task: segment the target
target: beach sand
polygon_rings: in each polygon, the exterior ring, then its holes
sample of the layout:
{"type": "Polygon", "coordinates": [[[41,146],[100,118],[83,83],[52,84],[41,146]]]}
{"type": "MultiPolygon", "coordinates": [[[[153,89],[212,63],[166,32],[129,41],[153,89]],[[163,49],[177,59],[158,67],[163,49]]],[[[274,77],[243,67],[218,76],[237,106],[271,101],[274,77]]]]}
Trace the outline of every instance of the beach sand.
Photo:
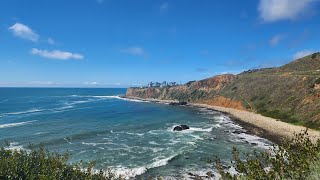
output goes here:
{"type": "MultiPolygon", "coordinates": [[[[295,133],[296,134],[300,133],[306,130],[306,127],[300,126],[295,125],[283,122],[279,120],[257,114],[253,112],[239,110],[217,106],[213,106],[204,104],[189,103],[189,105],[196,107],[206,108],[225,113],[231,116],[233,119],[241,124],[246,128],[253,134],[266,138],[278,144],[283,140],[293,138],[295,133]]],[[[311,129],[308,129],[308,134],[311,140],[315,143],[320,137],[320,131],[315,130],[311,129]]],[[[136,99],[140,100],[153,102],[158,103],[165,103],[167,104],[171,102],[176,102],[178,101],[169,100],[145,99],[134,97],[125,97],[127,98],[136,99]]]]}
{"type": "MultiPolygon", "coordinates": [[[[251,124],[266,131],[267,131],[268,135],[266,136],[275,136],[279,139],[275,139],[275,137],[272,137],[271,140],[279,142],[280,141],[286,138],[289,139],[294,137],[294,134],[297,134],[302,132],[306,130],[306,127],[300,126],[295,125],[283,122],[279,120],[257,114],[253,112],[238,110],[234,109],[208,105],[204,104],[191,104],[198,107],[200,107],[209,108],[217,111],[226,113],[245,123],[251,124]]],[[[320,131],[315,130],[311,129],[308,129],[308,134],[310,138],[313,142],[316,142],[319,138],[320,140],[320,131]]]]}

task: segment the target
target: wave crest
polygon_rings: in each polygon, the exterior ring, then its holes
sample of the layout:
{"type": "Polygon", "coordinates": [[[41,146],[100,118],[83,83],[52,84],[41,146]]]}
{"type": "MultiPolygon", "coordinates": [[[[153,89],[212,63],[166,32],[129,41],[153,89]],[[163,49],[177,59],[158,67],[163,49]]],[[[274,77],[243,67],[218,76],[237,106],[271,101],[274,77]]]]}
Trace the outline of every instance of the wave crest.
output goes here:
{"type": "Polygon", "coordinates": [[[2,128],[6,128],[20,126],[24,125],[29,124],[36,121],[37,120],[32,120],[34,121],[28,121],[16,123],[12,123],[2,124],[0,126],[0,130],[2,128]]]}
{"type": "Polygon", "coordinates": [[[115,168],[113,168],[115,171],[117,175],[121,175],[129,178],[132,177],[134,177],[143,174],[149,169],[155,168],[158,167],[167,165],[169,162],[171,160],[177,156],[178,155],[174,155],[167,158],[161,159],[160,159],[148,165],[140,167],[132,168],[123,167],[119,166],[115,168]]]}

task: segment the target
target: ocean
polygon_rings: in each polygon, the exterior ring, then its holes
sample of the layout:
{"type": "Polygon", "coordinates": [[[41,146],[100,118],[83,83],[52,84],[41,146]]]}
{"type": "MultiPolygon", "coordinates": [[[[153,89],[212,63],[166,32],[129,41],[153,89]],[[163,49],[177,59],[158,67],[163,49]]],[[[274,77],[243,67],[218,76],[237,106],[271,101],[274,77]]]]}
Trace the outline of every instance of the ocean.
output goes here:
{"type": "MultiPolygon", "coordinates": [[[[203,108],[199,108],[184,106],[174,106],[121,98],[120,95],[125,95],[126,89],[98,88],[0,88],[0,147],[4,147],[7,139],[10,143],[9,149],[28,149],[30,144],[37,146],[41,144],[49,150],[63,153],[69,151],[71,164],[81,160],[85,162],[96,161],[96,169],[105,169],[109,168],[120,174],[130,177],[139,177],[160,176],[181,179],[188,179],[188,172],[202,175],[209,171],[216,173],[213,164],[208,163],[208,159],[216,155],[226,164],[230,164],[232,157],[231,149],[233,145],[244,153],[256,150],[262,150],[270,148],[272,143],[265,139],[246,133],[246,130],[225,114],[203,108]],[[173,131],[174,126],[184,124],[190,126],[189,130],[179,132],[173,131]]],[[[230,171],[235,171],[231,166],[230,171]]]]}

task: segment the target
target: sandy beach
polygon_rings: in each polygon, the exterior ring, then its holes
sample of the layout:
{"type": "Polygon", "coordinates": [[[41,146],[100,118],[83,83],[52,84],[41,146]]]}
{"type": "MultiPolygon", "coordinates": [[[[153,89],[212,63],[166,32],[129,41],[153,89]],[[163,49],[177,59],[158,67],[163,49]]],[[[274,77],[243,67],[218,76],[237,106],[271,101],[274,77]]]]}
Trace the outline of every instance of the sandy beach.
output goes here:
{"type": "MultiPolygon", "coordinates": [[[[279,120],[257,114],[253,112],[239,110],[217,106],[213,106],[204,104],[189,103],[190,106],[206,108],[225,113],[229,115],[234,118],[234,120],[243,122],[244,124],[253,125],[248,129],[254,129],[253,127],[259,128],[264,131],[261,133],[250,131],[254,134],[260,135],[277,143],[281,142],[284,138],[291,139],[295,134],[300,133],[306,129],[306,127],[300,126],[295,125],[286,123],[279,120]]],[[[125,97],[127,98],[153,102],[158,103],[165,103],[167,104],[172,102],[176,102],[178,101],[171,100],[145,99],[134,97],[125,97]]],[[[313,130],[308,128],[308,133],[312,141],[315,142],[320,138],[320,131],[313,130]]]]}

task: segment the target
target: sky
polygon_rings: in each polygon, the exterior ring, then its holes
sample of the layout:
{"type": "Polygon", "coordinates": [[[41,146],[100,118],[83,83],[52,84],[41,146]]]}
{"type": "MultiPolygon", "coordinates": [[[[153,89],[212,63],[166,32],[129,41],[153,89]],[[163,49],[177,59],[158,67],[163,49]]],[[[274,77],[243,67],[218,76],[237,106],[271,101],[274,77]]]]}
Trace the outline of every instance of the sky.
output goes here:
{"type": "Polygon", "coordinates": [[[172,81],[180,83],[207,78],[216,75],[230,73],[236,74],[249,69],[279,66],[298,58],[320,50],[320,0],[314,0],[198,0],[64,0],[1,0],[0,5],[0,87],[125,87],[146,85],[149,81],[172,81]]]}

